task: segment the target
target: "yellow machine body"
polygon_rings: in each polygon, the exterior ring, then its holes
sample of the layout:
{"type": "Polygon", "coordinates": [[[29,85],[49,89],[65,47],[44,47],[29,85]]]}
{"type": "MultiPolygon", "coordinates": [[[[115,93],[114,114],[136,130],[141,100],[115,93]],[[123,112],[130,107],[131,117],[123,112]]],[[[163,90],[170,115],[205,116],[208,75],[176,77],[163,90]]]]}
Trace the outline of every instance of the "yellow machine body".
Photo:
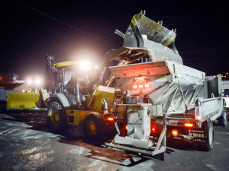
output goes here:
{"type": "Polygon", "coordinates": [[[67,122],[68,124],[77,126],[82,124],[86,116],[90,113],[97,112],[102,113],[104,112],[103,105],[103,100],[110,99],[114,99],[115,95],[115,93],[114,95],[115,89],[113,88],[107,87],[99,85],[100,86],[97,86],[94,92],[89,101],[88,106],[88,110],[74,110],[72,109],[66,110],[67,122]]]}
{"type": "Polygon", "coordinates": [[[85,118],[89,113],[94,112],[90,110],[66,110],[67,122],[68,124],[73,125],[74,125],[78,126],[82,124],[85,118]]]}
{"type": "Polygon", "coordinates": [[[60,62],[53,65],[57,68],[72,66],[80,64],[79,63],[75,61],[66,61],[64,62],[60,62]]]}
{"type": "Polygon", "coordinates": [[[103,99],[107,98],[114,99],[115,97],[115,88],[107,87],[99,85],[100,86],[97,86],[88,104],[88,108],[95,111],[99,112],[103,112],[102,106],[103,104],[103,99]]]}
{"type": "Polygon", "coordinates": [[[8,93],[7,103],[6,107],[8,108],[21,109],[26,109],[37,108],[36,102],[40,101],[39,100],[40,93],[39,95],[38,91],[37,93],[35,92],[31,92],[33,93],[8,93]]]}

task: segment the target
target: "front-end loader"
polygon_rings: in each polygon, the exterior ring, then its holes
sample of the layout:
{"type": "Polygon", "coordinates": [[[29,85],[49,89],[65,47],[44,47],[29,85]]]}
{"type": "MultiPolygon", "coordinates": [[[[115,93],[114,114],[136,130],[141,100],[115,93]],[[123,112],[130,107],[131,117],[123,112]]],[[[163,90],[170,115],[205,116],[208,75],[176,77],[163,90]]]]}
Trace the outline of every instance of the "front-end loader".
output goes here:
{"type": "Polygon", "coordinates": [[[47,122],[48,126],[52,132],[57,133],[65,133],[71,125],[76,126],[82,126],[86,138],[93,139],[100,139],[113,129],[114,129],[113,119],[113,115],[110,115],[107,111],[107,103],[105,99],[114,99],[115,88],[99,85],[94,85],[94,87],[88,87],[91,85],[86,72],[83,71],[80,67],[80,63],[75,61],[67,61],[58,63],[54,63],[54,58],[51,56],[46,56],[45,62],[46,68],[46,86],[47,90],[51,95],[46,101],[47,106],[48,110],[47,115],[47,122]]]}

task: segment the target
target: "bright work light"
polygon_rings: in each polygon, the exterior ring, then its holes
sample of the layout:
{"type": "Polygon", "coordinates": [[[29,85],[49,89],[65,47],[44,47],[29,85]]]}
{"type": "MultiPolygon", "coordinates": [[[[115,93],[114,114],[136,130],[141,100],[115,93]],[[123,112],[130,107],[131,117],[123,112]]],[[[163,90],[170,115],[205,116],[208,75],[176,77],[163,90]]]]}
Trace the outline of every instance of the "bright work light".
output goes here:
{"type": "Polygon", "coordinates": [[[31,85],[32,84],[32,80],[30,79],[28,79],[27,82],[28,85],[31,85]]]}
{"type": "Polygon", "coordinates": [[[86,70],[85,71],[90,69],[90,63],[87,61],[81,61],[80,63],[80,67],[82,70],[86,70]]]}
{"type": "Polygon", "coordinates": [[[35,82],[37,86],[41,85],[41,80],[39,78],[35,80],[35,82]]]}

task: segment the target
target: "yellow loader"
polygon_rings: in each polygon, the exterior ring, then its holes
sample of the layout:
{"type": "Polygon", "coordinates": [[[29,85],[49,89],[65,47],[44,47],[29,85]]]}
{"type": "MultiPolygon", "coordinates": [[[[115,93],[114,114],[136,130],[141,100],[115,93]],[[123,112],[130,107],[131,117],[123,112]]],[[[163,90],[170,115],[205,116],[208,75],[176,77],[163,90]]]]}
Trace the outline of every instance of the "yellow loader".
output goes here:
{"type": "Polygon", "coordinates": [[[48,111],[47,114],[47,122],[48,126],[52,132],[57,133],[65,133],[68,129],[70,125],[78,126],[82,126],[85,136],[90,139],[100,139],[112,130],[114,130],[114,120],[113,115],[109,114],[110,106],[108,108],[108,102],[114,100],[115,96],[115,88],[106,86],[96,85],[90,87],[90,83],[87,76],[87,73],[82,70],[79,63],[74,61],[69,61],[57,63],[54,63],[54,58],[51,56],[46,56],[46,73],[47,78],[46,87],[51,94],[49,98],[46,101],[48,111]]]}

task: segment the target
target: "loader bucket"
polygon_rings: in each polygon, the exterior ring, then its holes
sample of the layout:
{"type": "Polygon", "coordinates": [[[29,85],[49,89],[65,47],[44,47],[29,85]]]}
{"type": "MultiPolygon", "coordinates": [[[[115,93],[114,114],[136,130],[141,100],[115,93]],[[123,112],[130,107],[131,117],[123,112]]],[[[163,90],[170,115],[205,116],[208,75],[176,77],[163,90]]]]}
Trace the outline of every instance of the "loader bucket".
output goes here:
{"type": "Polygon", "coordinates": [[[37,108],[36,102],[40,100],[39,99],[40,94],[38,93],[8,93],[7,104],[7,109],[11,108],[18,109],[24,109],[37,108]]]}
{"type": "Polygon", "coordinates": [[[146,51],[146,55],[149,54],[149,59],[148,61],[158,62],[159,61],[166,60],[170,60],[178,63],[183,64],[183,61],[177,50],[175,46],[175,41],[176,35],[175,30],[170,30],[162,25],[162,21],[157,23],[149,18],[145,16],[143,12],[140,13],[135,15],[134,15],[128,28],[126,32],[123,36],[124,39],[123,46],[127,48],[142,48],[140,54],[138,53],[139,49],[137,50],[130,49],[135,53],[133,53],[132,58],[134,55],[136,59],[136,57],[142,58],[141,57],[143,50],[146,51]]]}
{"type": "Polygon", "coordinates": [[[176,35],[176,33],[172,30],[167,29],[166,27],[162,26],[162,23],[157,23],[144,15],[142,11],[141,13],[134,15],[128,28],[124,38],[124,45],[128,45],[137,47],[137,46],[133,44],[139,44],[137,45],[141,47],[146,43],[143,43],[144,41],[142,37],[142,35],[146,35],[148,39],[161,44],[165,46],[168,46],[175,41],[176,35]],[[134,37],[137,38],[136,42],[134,43],[133,41],[134,37]],[[131,31],[135,32],[133,33],[135,34],[131,34],[131,31]]]}

